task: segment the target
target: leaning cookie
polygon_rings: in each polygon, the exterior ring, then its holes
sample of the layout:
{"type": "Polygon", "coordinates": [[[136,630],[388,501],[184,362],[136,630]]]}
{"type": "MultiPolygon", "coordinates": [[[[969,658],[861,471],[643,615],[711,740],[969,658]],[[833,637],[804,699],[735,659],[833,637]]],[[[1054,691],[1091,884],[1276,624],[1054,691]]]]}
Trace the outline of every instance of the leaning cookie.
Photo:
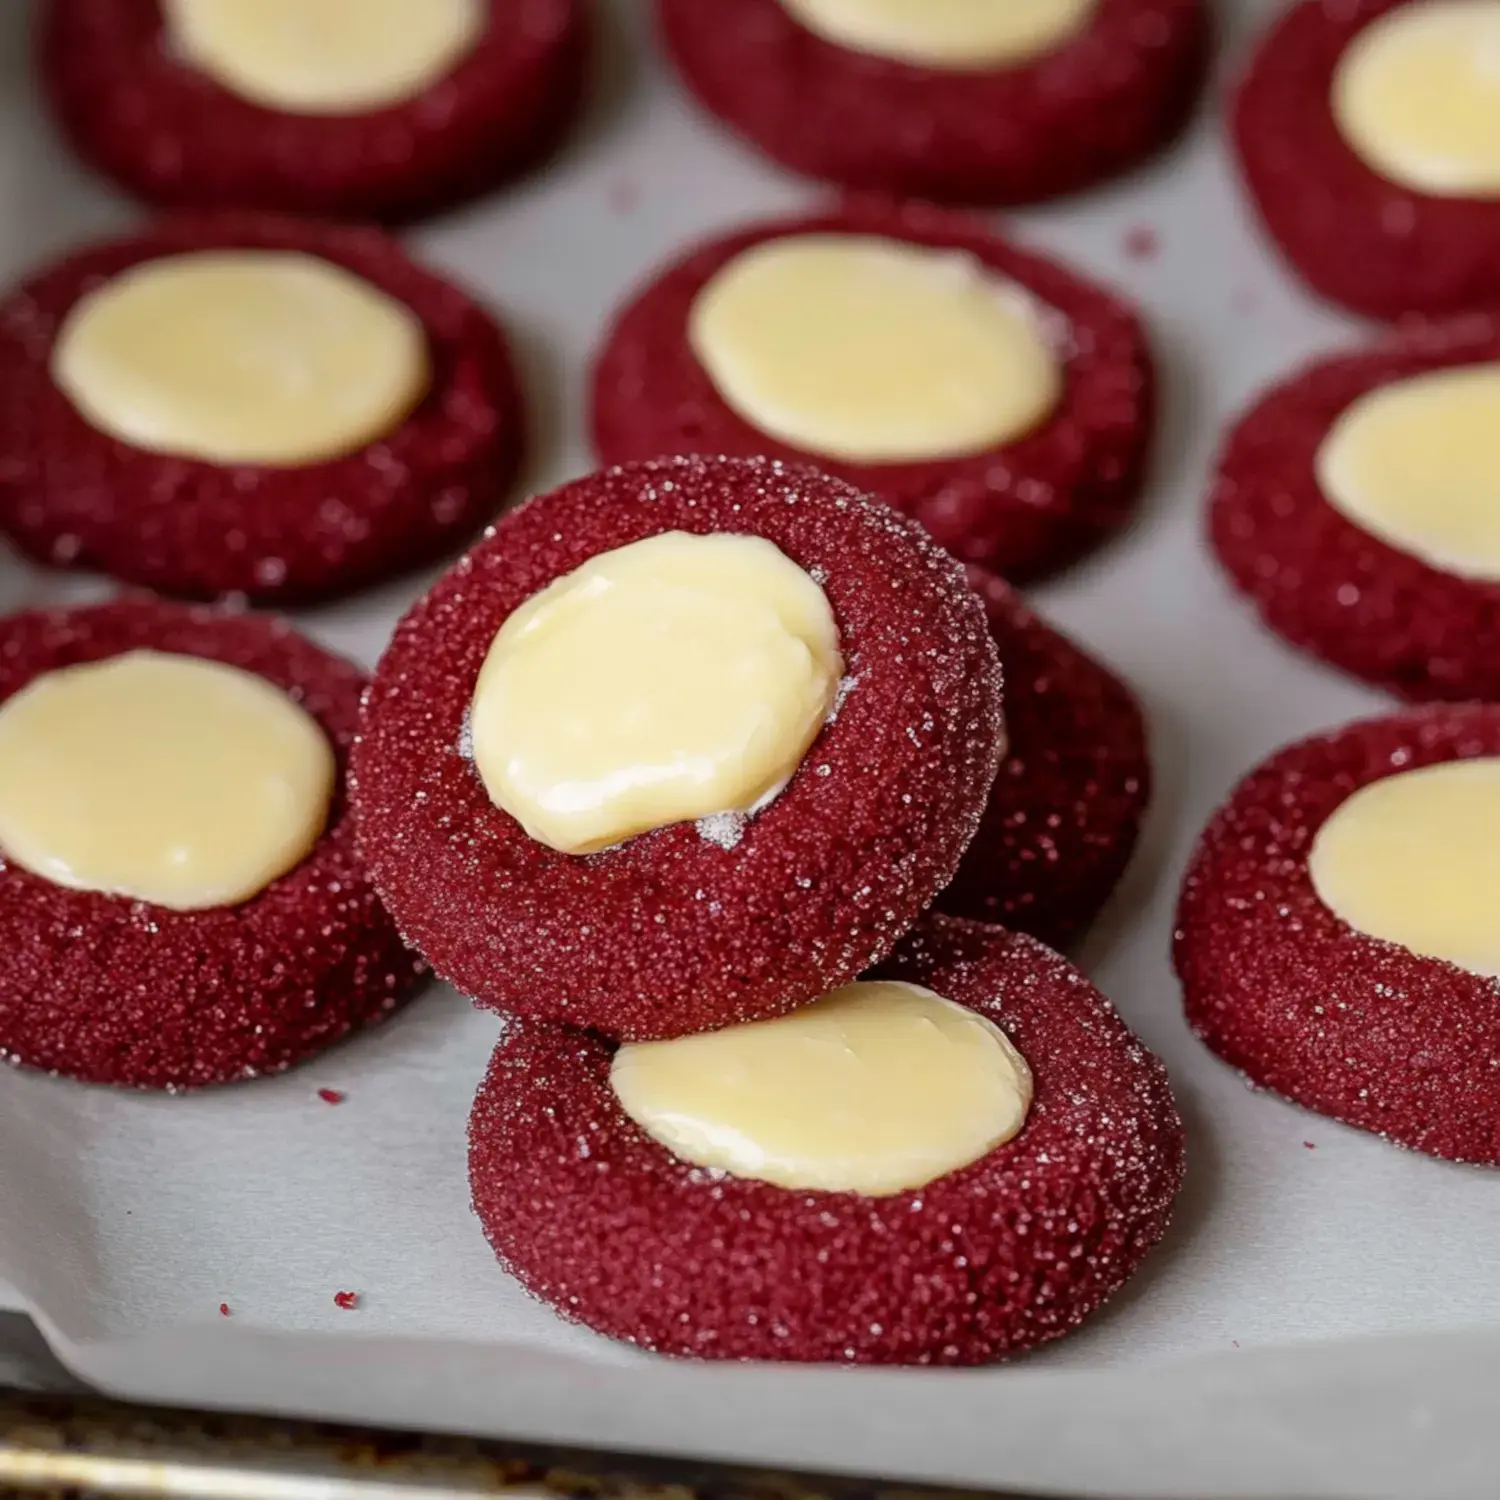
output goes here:
{"type": "Polygon", "coordinates": [[[0,1057],[88,1082],[177,1090],[278,1072],[388,1014],[410,994],[424,967],[403,946],[355,853],[355,829],[345,796],[344,764],[355,730],[363,676],[274,619],[133,599],[71,611],[35,611],[0,620],[0,906],[0,1057]]]}
{"type": "Polygon", "coordinates": [[[1500,143],[1493,126],[1495,89],[1486,62],[1500,42],[1500,11],[1472,0],[1354,0],[1339,4],[1302,0],[1279,16],[1257,51],[1233,106],[1233,131],[1242,173],[1266,226],[1298,273],[1321,295],[1373,317],[1391,318],[1410,313],[1443,314],[1489,305],[1500,299],[1500,143]]]}
{"type": "Polygon", "coordinates": [[[82,159],[141,199],[170,208],[242,207],[356,220],[405,221],[446,209],[489,191],[542,158],[558,143],[579,111],[587,62],[586,0],[230,0],[47,0],[39,22],[38,57],[42,82],[62,129],[82,159]]]}
{"type": "Polygon", "coordinates": [[[563,1316],[653,1351],[704,1358],[960,1365],[998,1360],[1069,1333],[1124,1283],[1165,1230],[1183,1169],[1182,1132],[1163,1069],[1081,974],[1030,937],[937,916],[922,924],[876,974],[784,1019],[673,1042],[624,1046],[548,1023],[518,1023],[499,1044],[470,1116],[470,1177],[477,1216],[503,1266],[563,1316]]]}
{"type": "Polygon", "coordinates": [[[1135,696],[1118,677],[1041,619],[999,577],[970,566],[968,578],[983,600],[1005,675],[1006,752],[977,833],[952,883],[934,903],[938,910],[1027,932],[1054,947],[1076,939],[1095,919],[1130,864],[1151,795],[1152,773],[1145,720],[1135,696]]]}
{"type": "Polygon", "coordinates": [[[1257,1084],[1323,1113],[1422,1152],[1459,1161],[1500,1164],[1500,933],[1500,706],[1436,705],[1354,725],[1284,749],[1244,780],[1206,830],[1184,884],[1174,946],[1189,1022],[1208,1046],[1257,1084]]]}
{"type": "Polygon", "coordinates": [[[504,335],[489,315],[459,289],[412,263],[394,241],[379,233],[248,214],[180,214],[125,239],[89,247],[33,275],[0,303],[0,528],[29,555],[53,566],[98,569],[125,581],[193,599],[236,593],[260,601],[291,602],[335,597],[442,557],[498,511],[519,464],[523,440],[521,398],[504,335]]]}
{"type": "Polygon", "coordinates": [[[1126,171],[1170,141],[1187,120],[1201,87],[1209,55],[1209,8],[1199,0],[1053,0],[1048,5],[899,5],[852,0],[657,0],[663,37],[686,83],[709,110],[764,153],[798,171],[851,187],[910,197],[989,204],[1030,202],[1071,192],[1126,171]]]}
{"type": "Polygon", "coordinates": [[[607,463],[672,453],[765,454],[812,463],[876,493],[921,522],[946,549],[1018,581],[1053,573],[1091,551],[1128,521],[1140,495],[1154,427],[1154,370],[1146,337],[1135,312],[1114,296],[1042,256],[1018,249],[972,218],[926,207],[857,202],[830,214],[762,223],[696,247],[656,276],[617,316],[596,359],[592,383],[592,423],[596,452],[607,463]]]}
{"type": "Polygon", "coordinates": [[[369,693],[352,775],[363,848],[377,883],[406,935],[445,977],[483,1004],[637,1039],[667,1037],[780,1014],[852,978],[888,951],[950,879],[977,826],[1000,756],[1000,670],[981,604],[956,564],[890,508],[829,476],[764,460],[683,460],[619,468],[573,482],[510,513],[399,625],[369,693]]]}
{"type": "Polygon", "coordinates": [[[1419,326],[1370,350],[1317,362],[1265,395],[1232,430],[1220,459],[1208,517],[1212,544],[1224,568],[1272,629],[1292,643],[1353,675],[1412,699],[1486,699],[1500,696],[1500,473],[1493,461],[1493,438],[1500,425],[1500,325],[1489,315],[1474,315],[1447,325],[1419,326]]]}

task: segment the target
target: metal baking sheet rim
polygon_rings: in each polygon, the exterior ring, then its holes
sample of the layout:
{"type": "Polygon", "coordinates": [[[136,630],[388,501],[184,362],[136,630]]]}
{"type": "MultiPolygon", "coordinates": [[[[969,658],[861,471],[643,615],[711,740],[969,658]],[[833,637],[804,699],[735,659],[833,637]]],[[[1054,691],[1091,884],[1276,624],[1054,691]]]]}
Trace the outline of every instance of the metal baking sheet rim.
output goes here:
{"type": "Polygon", "coordinates": [[[482,1345],[372,1337],[306,1336],[203,1328],[117,1342],[75,1343],[39,1314],[49,1346],[72,1374],[105,1393],[145,1402],[608,1449],[741,1464],[878,1474],[884,1480],[1142,1500],[1406,1500],[1492,1500],[1496,1481],[1495,1425],[1500,1421],[1500,1335],[1489,1333],[1380,1337],[1169,1360],[1142,1369],[1052,1372],[1016,1366],[977,1381],[969,1371],[894,1371],[669,1363],[643,1383],[637,1371],[542,1354],[526,1357],[482,1345]],[[412,1418],[417,1410],[443,1413],[441,1424],[412,1418]],[[730,1408],[738,1414],[731,1438],[721,1418],[730,1408]],[[830,1465],[830,1451],[848,1454],[847,1465],[830,1465]]]}

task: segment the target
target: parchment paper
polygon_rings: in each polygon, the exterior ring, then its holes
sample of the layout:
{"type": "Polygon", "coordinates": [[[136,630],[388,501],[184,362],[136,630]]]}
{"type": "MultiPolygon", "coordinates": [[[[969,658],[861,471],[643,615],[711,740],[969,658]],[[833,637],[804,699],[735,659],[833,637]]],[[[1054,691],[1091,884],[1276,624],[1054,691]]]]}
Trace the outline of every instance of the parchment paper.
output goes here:
{"type": "MultiPolygon", "coordinates": [[[[1192,838],[1239,773],[1284,740],[1382,707],[1382,700],[1284,651],[1233,601],[1199,542],[1204,478],[1222,422],[1253,390],[1308,354],[1359,336],[1355,326],[1311,305],[1270,258],[1233,188],[1211,107],[1187,146],[1144,174],[1061,207],[1014,215],[1013,233],[1131,291],[1151,315],[1167,403],[1160,458],[1144,518],[1129,536],[1037,599],[1042,609],[1126,673],[1151,710],[1161,792],[1144,851],[1084,962],[1171,1070],[1191,1132],[1190,1182],[1171,1238],[1108,1312],[1063,1345],[1002,1370],[952,1374],[702,1368],[643,1357],[560,1323],[501,1276],[469,1212],[464,1171],[464,1119],[498,1025],[436,987],[393,1023],[283,1078],[185,1098],[135,1097],[12,1072],[0,1078],[0,1275],[76,1373],[127,1394],[970,1482],[1138,1496],[1462,1496],[1494,1493],[1500,1446],[1500,1174],[1427,1161],[1250,1091],[1187,1034],[1166,959],[1175,887],[1192,838]],[[1158,238],[1154,257],[1128,256],[1127,233],[1143,226],[1158,238]],[[334,1307],[341,1290],[360,1293],[357,1312],[334,1307]],[[337,1107],[318,1099],[320,1086],[347,1092],[337,1107]]],[[[607,75],[582,138],[536,181],[413,235],[418,253],[491,297],[521,341],[539,410],[533,488],[589,468],[579,422],[583,369],[604,317],[630,287],[693,236],[818,199],[817,191],[762,166],[688,107],[650,52],[637,0],[610,9],[607,75]]],[[[0,267],[9,276],[83,237],[130,222],[132,211],[71,164],[41,118],[25,68],[25,6],[0,8],[0,267]]],[[[301,619],[310,633],[369,663],[422,579],[301,619]]],[[[101,593],[103,585],[45,577],[7,558],[0,567],[0,607],[101,593]]],[[[1228,59],[1240,57],[1248,25],[1275,7],[1259,2],[1225,15],[1228,59]]]]}

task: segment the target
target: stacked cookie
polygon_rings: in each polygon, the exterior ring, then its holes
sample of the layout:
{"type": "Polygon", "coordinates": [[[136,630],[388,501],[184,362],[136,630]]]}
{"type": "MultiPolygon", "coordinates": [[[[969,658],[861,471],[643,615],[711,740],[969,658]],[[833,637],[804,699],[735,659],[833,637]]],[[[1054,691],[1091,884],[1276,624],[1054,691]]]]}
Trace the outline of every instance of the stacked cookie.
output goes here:
{"type": "Polygon", "coordinates": [[[511,1017],[470,1122],[474,1201],[499,1256],[525,1284],[568,1316],[652,1348],[699,1355],[923,1362],[988,1360],[1067,1331],[1120,1283],[1162,1231],[1181,1169],[1180,1129],[1161,1071],[1082,976],[1031,939],[921,912],[951,879],[980,821],[1004,750],[999,665],[983,605],[960,568],[909,522],[835,478],[765,460],[680,460],[613,469],[532,501],[506,518],[401,623],[370,690],[352,774],[363,847],[377,885],[409,940],[461,989],[511,1017]]]}

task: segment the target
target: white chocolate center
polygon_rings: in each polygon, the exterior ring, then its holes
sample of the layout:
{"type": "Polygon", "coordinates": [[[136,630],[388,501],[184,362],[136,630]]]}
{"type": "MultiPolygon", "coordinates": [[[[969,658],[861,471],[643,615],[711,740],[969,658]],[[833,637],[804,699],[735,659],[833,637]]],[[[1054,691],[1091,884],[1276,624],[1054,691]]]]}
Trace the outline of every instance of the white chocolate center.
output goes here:
{"type": "Polygon", "coordinates": [[[222,464],[302,465],[352,453],[399,425],[429,387],[426,334],[413,312],[360,278],[319,258],[289,251],[199,251],[145,262],[88,293],[71,309],[52,355],[52,377],[90,424],[135,448],[222,464]]]}
{"type": "Polygon", "coordinates": [[[1358,33],[1343,55],[1335,74],[1332,101],[1336,122],[1351,147],[1375,172],[1400,185],[1428,194],[1478,198],[1500,197],[1500,4],[1495,0],[1421,0],[1388,11],[1358,33]]]}
{"type": "Polygon", "coordinates": [[[895,982],[853,983],[788,1016],[671,1041],[621,1046],[612,1064],[611,1083],[627,1115],[676,1156],[695,1165],[796,1190],[848,1192],[877,1197],[913,1190],[969,1165],[1020,1133],[1034,1092],[1028,1065],[1000,1028],[979,1014],[915,985],[895,982]]]}
{"type": "Polygon", "coordinates": [[[1500,431],[1500,363],[1488,363],[1444,369],[1382,386],[1360,398],[1341,414],[1317,452],[1316,469],[1320,486],[1330,504],[1367,532],[1441,570],[1464,577],[1500,580],[1500,469],[1495,442],[1500,431]]]}
{"type": "Polygon", "coordinates": [[[648,830],[717,814],[750,812],[770,801],[790,779],[829,716],[843,671],[837,625],[822,589],[772,544],[759,537],[672,532],[599,555],[530,599],[507,619],[492,644],[477,683],[470,714],[475,765],[492,799],[540,842],[569,854],[596,851],[648,830]]]}
{"type": "Polygon", "coordinates": [[[1500,976],[1500,758],[1483,758],[1450,762],[1394,775],[1366,786],[1348,798],[1319,830],[1310,857],[1310,872],[1315,891],[1326,906],[1355,930],[1481,975],[1500,976]]]}
{"type": "Polygon", "coordinates": [[[690,346],[728,406],[760,431],[815,454],[857,462],[919,461],[969,456],[1022,437],[1044,422],[1060,400],[1062,367],[1045,334],[1041,309],[1024,289],[994,276],[968,254],[873,236],[820,234],[780,237],[751,248],[722,268],[700,292],[690,313],[690,346]]]}
{"type": "Polygon", "coordinates": [[[316,721],[284,692],[253,673],[199,658],[141,650],[44,674],[0,706],[0,848],[6,857],[58,885],[138,899],[182,911],[229,905],[249,899],[303,860],[324,829],[337,775],[333,751],[316,721]]]}
{"type": "Polygon", "coordinates": [[[1084,30],[1099,0],[781,0],[787,10],[807,29],[840,47],[921,66],[949,69],[985,69],[1023,63],[1054,49],[1084,30]]]}
{"type": "Polygon", "coordinates": [[[313,115],[356,114],[399,103],[419,94],[448,74],[475,46],[486,25],[486,0],[164,0],[168,41],[183,60],[242,98],[277,111],[313,115]]]}

